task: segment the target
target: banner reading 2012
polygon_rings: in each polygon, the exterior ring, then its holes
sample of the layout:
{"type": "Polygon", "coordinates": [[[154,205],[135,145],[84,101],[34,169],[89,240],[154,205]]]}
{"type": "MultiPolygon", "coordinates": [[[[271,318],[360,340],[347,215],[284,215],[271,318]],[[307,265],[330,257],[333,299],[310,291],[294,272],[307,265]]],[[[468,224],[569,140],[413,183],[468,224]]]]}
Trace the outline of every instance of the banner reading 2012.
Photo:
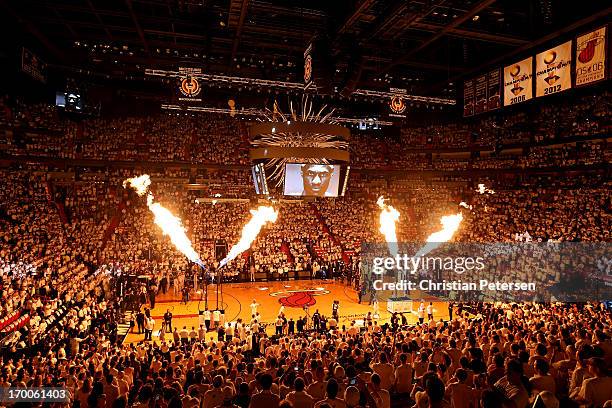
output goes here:
{"type": "Polygon", "coordinates": [[[536,55],[536,97],[548,95],[566,90],[571,88],[571,64],[572,44],[571,40],[567,42],[541,53],[536,55]]]}
{"type": "Polygon", "coordinates": [[[504,106],[511,105],[529,100],[533,97],[533,73],[533,57],[529,57],[516,63],[505,67],[504,70],[504,106]]]}

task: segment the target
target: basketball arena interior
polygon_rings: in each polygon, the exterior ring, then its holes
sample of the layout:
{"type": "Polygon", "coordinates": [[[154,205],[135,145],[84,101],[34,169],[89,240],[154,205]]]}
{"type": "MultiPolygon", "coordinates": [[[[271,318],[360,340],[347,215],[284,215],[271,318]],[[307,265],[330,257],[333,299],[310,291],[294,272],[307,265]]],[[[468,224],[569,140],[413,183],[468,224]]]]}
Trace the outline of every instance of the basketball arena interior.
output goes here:
{"type": "Polygon", "coordinates": [[[607,1],[525,0],[0,0],[0,17],[4,33],[0,55],[0,407],[149,408],[591,408],[612,407],[612,240],[611,148],[612,8],[607,1]]]}

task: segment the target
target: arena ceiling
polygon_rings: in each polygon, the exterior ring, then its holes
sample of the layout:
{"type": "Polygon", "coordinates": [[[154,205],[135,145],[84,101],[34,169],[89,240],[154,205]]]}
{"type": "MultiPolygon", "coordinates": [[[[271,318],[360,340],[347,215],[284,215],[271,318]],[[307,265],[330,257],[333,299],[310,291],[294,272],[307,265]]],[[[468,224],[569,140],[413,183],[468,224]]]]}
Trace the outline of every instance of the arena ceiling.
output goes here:
{"type": "Polygon", "coordinates": [[[399,85],[419,94],[454,95],[457,79],[529,48],[534,41],[543,41],[570,27],[609,18],[611,9],[605,0],[570,2],[566,0],[403,0],[269,0],[0,0],[5,27],[12,27],[23,35],[8,36],[8,40],[35,43],[51,64],[68,68],[75,67],[116,75],[136,74],[147,68],[175,68],[180,64],[191,63],[202,66],[207,72],[268,79],[301,81],[304,51],[315,33],[327,38],[331,49],[335,79],[341,83],[352,75],[360,88],[381,89],[399,85]]]}

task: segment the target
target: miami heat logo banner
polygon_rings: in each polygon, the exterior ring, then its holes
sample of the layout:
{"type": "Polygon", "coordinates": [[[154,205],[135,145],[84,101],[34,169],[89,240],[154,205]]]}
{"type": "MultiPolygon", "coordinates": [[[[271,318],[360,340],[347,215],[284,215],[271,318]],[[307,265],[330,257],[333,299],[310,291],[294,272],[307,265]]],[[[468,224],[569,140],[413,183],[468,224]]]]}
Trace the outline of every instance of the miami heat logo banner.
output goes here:
{"type": "Polygon", "coordinates": [[[548,95],[566,90],[571,88],[571,58],[572,42],[570,41],[536,55],[536,97],[548,95]]]}
{"type": "Polygon", "coordinates": [[[191,68],[179,67],[179,71],[178,96],[179,101],[200,102],[203,100],[199,96],[201,92],[201,85],[199,77],[202,73],[200,68],[191,68]]]}
{"type": "Polygon", "coordinates": [[[606,70],[606,26],[584,35],[577,37],[576,42],[576,64],[575,68],[576,74],[575,85],[580,86],[592,83],[604,79],[606,70]]]}
{"type": "Polygon", "coordinates": [[[504,70],[504,106],[511,105],[529,100],[533,97],[532,85],[533,81],[533,57],[530,57],[516,63],[505,67],[504,70]]]}

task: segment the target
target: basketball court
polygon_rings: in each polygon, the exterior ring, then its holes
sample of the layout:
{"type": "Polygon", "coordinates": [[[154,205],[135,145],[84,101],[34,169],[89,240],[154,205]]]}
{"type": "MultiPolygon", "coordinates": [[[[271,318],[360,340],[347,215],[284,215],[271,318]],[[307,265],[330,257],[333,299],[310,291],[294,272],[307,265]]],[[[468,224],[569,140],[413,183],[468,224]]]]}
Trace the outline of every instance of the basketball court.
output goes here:
{"type": "MultiPolygon", "coordinates": [[[[336,300],[340,301],[339,314],[339,326],[349,326],[353,320],[363,319],[370,311],[374,313],[374,308],[369,303],[369,298],[365,296],[360,304],[355,290],[342,283],[326,280],[297,280],[285,282],[259,282],[224,284],[222,294],[217,295],[215,286],[210,284],[207,302],[202,294],[192,292],[191,299],[186,303],[181,301],[180,293],[174,294],[172,287],[167,294],[159,294],[151,314],[155,321],[154,341],[162,323],[164,314],[168,309],[173,315],[172,326],[181,329],[185,326],[190,330],[192,326],[197,329],[200,323],[199,312],[205,310],[206,302],[210,311],[218,307],[225,310],[225,321],[235,321],[241,317],[247,324],[251,319],[251,304],[254,298],[259,305],[257,309],[260,315],[260,323],[267,324],[266,331],[272,335],[274,331],[273,324],[282,307],[286,317],[296,319],[305,315],[305,305],[310,315],[316,311],[328,318],[332,313],[332,303],[336,300]]],[[[447,303],[425,298],[426,301],[433,301],[435,321],[440,319],[449,320],[447,303]]],[[[379,318],[375,320],[382,324],[388,321],[391,315],[387,310],[386,302],[379,302],[379,318]]],[[[144,334],[136,334],[136,328],[126,337],[126,343],[143,341],[144,334]]],[[[419,320],[414,312],[405,314],[409,324],[414,324],[419,320]]],[[[167,332],[165,340],[172,339],[172,334],[167,332]]],[[[209,332],[208,338],[216,337],[216,333],[209,332]]],[[[414,296],[415,302],[420,301],[420,297],[414,296]]]]}

